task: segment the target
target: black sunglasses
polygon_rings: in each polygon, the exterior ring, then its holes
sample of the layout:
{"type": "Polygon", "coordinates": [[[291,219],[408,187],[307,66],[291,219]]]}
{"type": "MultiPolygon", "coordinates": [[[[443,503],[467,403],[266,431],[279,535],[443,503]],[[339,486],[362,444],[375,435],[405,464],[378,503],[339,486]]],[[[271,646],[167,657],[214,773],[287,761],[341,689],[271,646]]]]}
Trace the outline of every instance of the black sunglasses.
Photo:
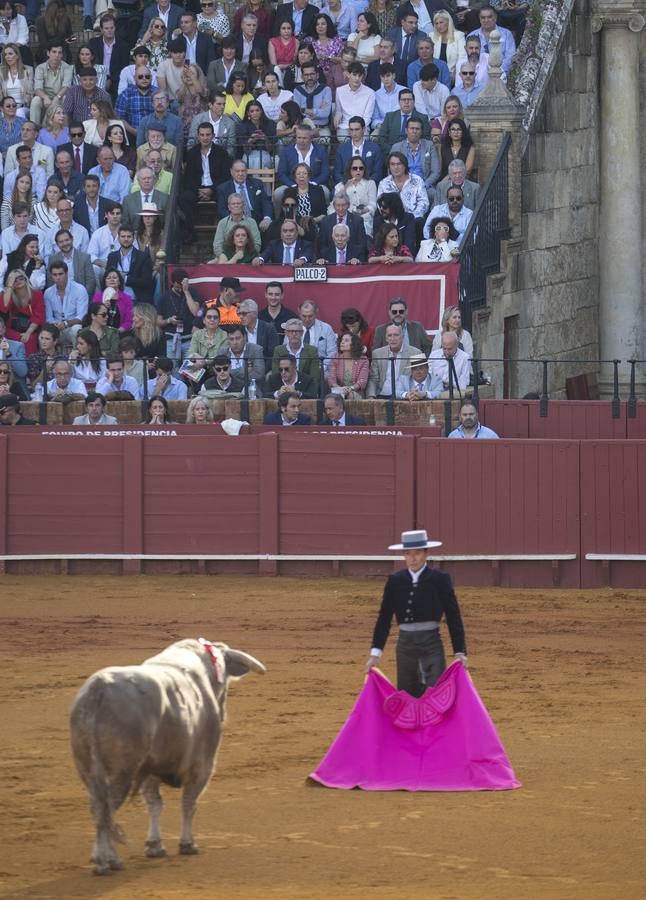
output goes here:
{"type": "Polygon", "coordinates": [[[214,370],[217,372],[225,372],[229,371],[230,366],[214,366],[214,370]]]}

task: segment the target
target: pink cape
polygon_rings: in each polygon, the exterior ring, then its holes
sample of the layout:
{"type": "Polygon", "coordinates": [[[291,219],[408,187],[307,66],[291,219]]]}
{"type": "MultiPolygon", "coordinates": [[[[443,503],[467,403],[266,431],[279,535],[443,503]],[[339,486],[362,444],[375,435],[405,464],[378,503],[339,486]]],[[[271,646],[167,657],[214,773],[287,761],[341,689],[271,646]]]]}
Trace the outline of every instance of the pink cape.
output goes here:
{"type": "Polygon", "coordinates": [[[460,662],[456,662],[446,669],[434,688],[428,688],[421,698],[397,691],[384,675],[375,669],[371,670],[350,714],[334,742],[316,770],[309,777],[328,787],[347,789],[358,787],[365,790],[456,791],[513,789],[520,786],[492,722],[468,674],[460,662]]]}

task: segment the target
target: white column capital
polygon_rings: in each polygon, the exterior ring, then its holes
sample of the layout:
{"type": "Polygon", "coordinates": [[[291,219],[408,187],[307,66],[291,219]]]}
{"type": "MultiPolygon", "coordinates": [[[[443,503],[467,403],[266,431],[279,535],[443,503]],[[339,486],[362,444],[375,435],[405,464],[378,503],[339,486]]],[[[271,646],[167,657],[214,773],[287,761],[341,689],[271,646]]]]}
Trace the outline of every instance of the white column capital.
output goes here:
{"type": "Polygon", "coordinates": [[[646,25],[646,19],[641,13],[627,10],[625,11],[618,11],[611,13],[604,13],[600,15],[594,15],[591,20],[591,28],[594,33],[598,33],[605,29],[622,29],[626,28],[634,33],[638,33],[642,31],[646,25]]]}

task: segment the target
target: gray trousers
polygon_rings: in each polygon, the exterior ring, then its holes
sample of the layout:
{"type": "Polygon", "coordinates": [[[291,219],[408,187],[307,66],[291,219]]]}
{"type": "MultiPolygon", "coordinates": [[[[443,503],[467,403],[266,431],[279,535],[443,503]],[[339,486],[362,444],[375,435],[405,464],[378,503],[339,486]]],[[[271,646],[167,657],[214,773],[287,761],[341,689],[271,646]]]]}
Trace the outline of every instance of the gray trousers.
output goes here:
{"type": "Polygon", "coordinates": [[[433,630],[409,632],[400,630],[396,648],[397,680],[398,690],[403,690],[415,697],[420,697],[428,687],[435,684],[446,667],[444,650],[438,628],[433,630]]]}

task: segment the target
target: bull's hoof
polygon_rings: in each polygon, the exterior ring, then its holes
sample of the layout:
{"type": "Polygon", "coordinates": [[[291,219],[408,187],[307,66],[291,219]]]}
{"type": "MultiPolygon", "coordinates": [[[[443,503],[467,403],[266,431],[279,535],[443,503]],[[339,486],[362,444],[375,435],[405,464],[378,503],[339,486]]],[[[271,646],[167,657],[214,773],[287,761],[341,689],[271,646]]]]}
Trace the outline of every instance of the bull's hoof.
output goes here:
{"type": "Polygon", "coordinates": [[[145,856],[149,858],[161,858],[166,856],[166,850],[161,841],[147,841],[145,844],[145,856]]]}
{"type": "Polygon", "coordinates": [[[179,843],[179,853],[182,855],[195,855],[199,853],[199,847],[193,842],[188,843],[179,843]]]}
{"type": "Polygon", "coordinates": [[[116,871],[120,871],[124,869],[124,865],[122,861],[117,858],[113,858],[109,862],[110,869],[116,871]]]}
{"type": "Polygon", "coordinates": [[[95,864],[93,868],[93,874],[98,875],[110,875],[112,872],[111,864],[107,863],[103,863],[101,864],[95,864]]]}

